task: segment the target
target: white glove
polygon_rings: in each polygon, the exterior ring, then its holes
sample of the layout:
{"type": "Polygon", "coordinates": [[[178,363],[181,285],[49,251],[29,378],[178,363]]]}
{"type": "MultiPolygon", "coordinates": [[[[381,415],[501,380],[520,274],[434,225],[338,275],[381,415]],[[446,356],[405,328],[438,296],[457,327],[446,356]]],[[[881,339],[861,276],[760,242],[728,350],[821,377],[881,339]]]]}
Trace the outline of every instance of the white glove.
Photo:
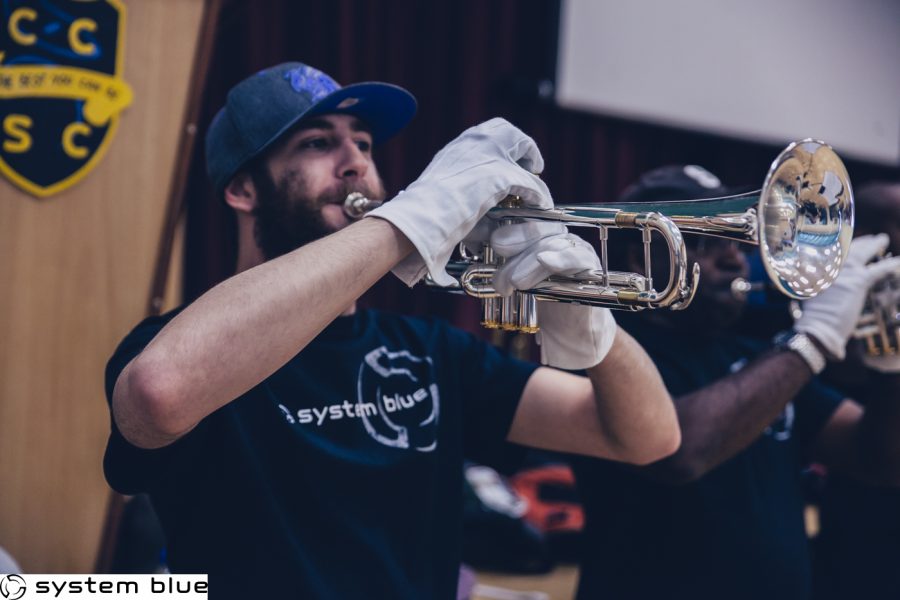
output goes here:
{"type": "Polygon", "coordinates": [[[527,222],[501,226],[497,220],[488,215],[479,220],[475,226],[463,240],[467,250],[472,254],[482,254],[484,243],[489,243],[500,256],[511,257],[520,253],[533,244],[543,238],[568,232],[567,227],[561,223],[553,222],[527,221],[527,222]]]}
{"type": "Polygon", "coordinates": [[[866,264],[887,247],[890,238],[883,234],[856,237],[851,243],[850,250],[840,273],[832,285],[816,297],[802,303],[802,315],[795,323],[794,328],[815,338],[833,358],[843,361],[847,342],[855,329],[871,285],[889,273],[900,268],[900,257],[895,257],[870,264],[866,264]]]}
{"type": "MultiPolygon", "coordinates": [[[[508,257],[507,262],[497,270],[493,278],[494,290],[506,297],[515,289],[526,290],[553,275],[575,276],[586,270],[601,271],[600,261],[592,246],[579,237],[568,233],[566,228],[558,224],[529,222],[501,227],[491,236],[491,244],[499,255],[508,257]]],[[[589,368],[601,362],[612,346],[617,326],[610,310],[606,308],[585,306],[567,303],[543,301],[538,303],[538,323],[540,327],[537,340],[541,348],[541,363],[571,370],[589,368]]]]}
{"type": "Polygon", "coordinates": [[[455,281],[444,269],[455,247],[487,212],[509,194],[521,197],[524,207],[551,208],[553,204],[549,189],[537,176],[543,169],[543,160],[534,140],[503,119],[495,118],[465,131],[441,150],[415,182],[393,199],[366,215],[386,219],[403,232],[418,251],[397,264],[392,272],[411,287],[428,272],[439,285],[454,285],[455,281]]]}

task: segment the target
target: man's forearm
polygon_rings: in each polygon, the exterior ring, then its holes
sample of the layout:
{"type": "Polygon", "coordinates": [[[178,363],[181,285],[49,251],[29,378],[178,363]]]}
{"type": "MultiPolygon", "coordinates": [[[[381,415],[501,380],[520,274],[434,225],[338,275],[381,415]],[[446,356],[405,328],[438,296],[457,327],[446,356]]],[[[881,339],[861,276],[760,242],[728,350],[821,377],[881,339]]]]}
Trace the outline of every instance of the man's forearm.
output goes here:
{"type": "Polygon", "coordinates": [[[653,364],[639,345],[623,330],[619,329],[610,350],[602,362],[588,370],[588,378],[551,368],[538,368],[525,386],[507,438],[515,443],[551,450],[639,464],[655,461],[674,452],[679,442],[679,430],[672,402],[653,364]]]}
{"type": "Polygon", "coordinates": [[[619,327],[613,346],[602,362],[586,371],[593,387],[597,408],[598,420],[608,439],[620,447],[621,454],[628,457],[628,463],[645,464],[670,454],[678,447],[679,434],[677,421],[672,401],[656,368],[641,346],[626,332],[619,327]]]}
{"type": "Polygon", "coordinates": [[[670,457],[646,469],[646,474],[652,477],[673,482],[685,482],[698,478],[746,448],[781,414],[785,406],[812,379],[812,374],[805,362],[794,351],[774,350],[756,359],[739,372],[724,377],[694,392],[675,398],[675,404],[682,433],[682,444],[679,450],[670,457]]]}
{"type": "Polygon", "coordinates": [[[114,394],[113,407],[118,424],[142,425],[140,431],[122,431],[130,439],[146,446],[160,445],[185,432],[210,413],[252,388],[288,361],[390,269],[413,249],[408,239],[390,224],[380,219],[365,219],[321,240],[236,275],[210,290],[173,319],[123,372],[114,394]],[[153,428],[161,430],[159,440],[139,439],[144,435],[154,436],[153,428]]]}

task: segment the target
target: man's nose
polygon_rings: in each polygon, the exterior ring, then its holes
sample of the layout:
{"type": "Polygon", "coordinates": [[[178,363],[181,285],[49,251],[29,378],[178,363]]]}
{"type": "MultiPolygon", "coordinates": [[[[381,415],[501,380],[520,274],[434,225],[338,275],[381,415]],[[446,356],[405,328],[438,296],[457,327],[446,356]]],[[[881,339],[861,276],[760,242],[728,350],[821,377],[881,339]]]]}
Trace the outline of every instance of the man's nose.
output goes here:
{"type": "Polygon", "coordinates": [[[349,140],[343,143],[341,147],[341,154],[340,159],[337,165],[337,176],[342,179],[348,179],[361,178],[366,175],[368,166],[368,158],[360,148],[355,141],[349,140]]]}

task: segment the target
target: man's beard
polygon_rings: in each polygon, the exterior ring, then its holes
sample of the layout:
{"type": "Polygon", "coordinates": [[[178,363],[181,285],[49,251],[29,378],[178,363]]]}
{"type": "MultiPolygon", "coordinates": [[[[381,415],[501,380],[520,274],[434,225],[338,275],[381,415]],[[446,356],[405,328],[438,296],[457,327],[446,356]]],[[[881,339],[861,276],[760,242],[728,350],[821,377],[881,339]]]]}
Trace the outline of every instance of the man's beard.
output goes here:
{"type": "Polygon", "coordinates": [[[263,164],[260,168],[251,172],[257,194],[257,206],[254,212],[255,218],[254,237],[266,260],[273,259],[335,232],[335,228],[324,221],[321,208],[329,204],[342,204],[349,193],[360,192],[373,200],[383,200],[386,194],[380,180],[377,189],[373,190],[363,182],[345,183],[337,188],[313,198],[306,193],[306,183],[291,171],[276,184],[263,164]]]}

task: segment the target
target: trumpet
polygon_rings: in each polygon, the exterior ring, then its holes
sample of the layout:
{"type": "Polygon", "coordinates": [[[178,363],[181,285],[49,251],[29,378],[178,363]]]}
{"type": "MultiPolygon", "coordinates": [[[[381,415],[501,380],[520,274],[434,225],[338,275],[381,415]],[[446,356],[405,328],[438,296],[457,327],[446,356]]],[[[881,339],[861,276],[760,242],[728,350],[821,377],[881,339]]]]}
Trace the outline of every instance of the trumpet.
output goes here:
{"type": "MultiPolygon", "coordinates": [[[[818,140],[807,139],[789,144],[774,160],[759,191],[734,196],[657,202],[560,205],[548,210],[522,207],[517,197],[509,196],[487,214],[501,225],[529,220],[553,222],[598,229],[601,269],[580,274],[575,278],[553,276],[530,289],[515,292],[509,297],[499,297],[492,285],[492,277],[504,260],[487,244],[474,256],[460,243],[460,260],[451,261],[445,269],[459,284],[452,288],[483,300],[482,326],[526,332],[537,332],[537,301],[556,301],[634,311],[661,308],[680,310],[688,307],[696,291],[700,275],[697,263],[688,268],[683,233],[712,236],[758,245],[767,274],[777,290],[794,299],[813,297],[833,283],[847,254],[853,231],[854,210],[852,189],[844,164],[830,146],[818,140]],[[643,237],[644,273],[612,271],[608,264],[608,229],[639,229],[643,237]],[[669,276],[664,289],[656,291],[651,274],[651,237],[655,231],[668,248],[669,276]]],[[[379,204],[352,193],[344,203],[348,216],[361,215],[379,204]]]]}
{"type": "MultiPolygon", "coordinates": [[[[892,274],[876,282],[869,290],[864,307],[854,332],[854,337],[863,341],[866,353],[871,356],[890,355],[896,355],[900,350],[900,275],[892,274]]],[[[875,259],[880,260],[888,256],[875,259]]]]}

